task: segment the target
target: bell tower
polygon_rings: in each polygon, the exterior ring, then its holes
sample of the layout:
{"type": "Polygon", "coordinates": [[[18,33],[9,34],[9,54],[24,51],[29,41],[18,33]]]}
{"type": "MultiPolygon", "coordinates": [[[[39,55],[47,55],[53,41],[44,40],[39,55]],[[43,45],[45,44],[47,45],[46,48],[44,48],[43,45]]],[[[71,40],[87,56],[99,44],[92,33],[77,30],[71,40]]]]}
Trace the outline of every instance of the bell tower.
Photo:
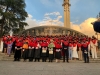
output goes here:
{"type": "Polygon", "coordinates": [[[70,5],[69,0],[63,0],[63,4],[62,5],[64,8],[64,27],[69,28],[70,28],[70,9],[71,3],[70,5]]]}

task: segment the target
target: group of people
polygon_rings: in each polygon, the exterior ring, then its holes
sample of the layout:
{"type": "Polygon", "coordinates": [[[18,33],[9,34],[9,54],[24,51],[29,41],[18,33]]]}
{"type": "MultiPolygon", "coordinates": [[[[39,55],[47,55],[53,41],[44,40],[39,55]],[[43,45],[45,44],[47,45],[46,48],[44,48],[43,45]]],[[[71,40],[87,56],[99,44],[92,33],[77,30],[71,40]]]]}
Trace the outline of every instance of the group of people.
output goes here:
{"type": "Polygon", "coordinates": [[[49,62],[53,62],[54,58],[56,61],[56,62],[60,62],[61,58],[63,59],[63,62],[69,62],[69,60],[84,60],[85,63],[89,63],[89,59],[90,55],[92,55],[92,59],[97,58],[97,52],[98,40],[94,37],[83,36],[79,36],[73,35],[75,36],[69,35],[52,36],[26,36],[22,35],[22,36],[15,35],[11,36],[10,35],[7,35],[3,36],[3,51],[4,53],[9,55],[10,57],[12,52],[14,53],[14,61],[20,61],[20,59],[23,59],[24,61],[29,60],[31,63],[34,59],[34,62],[38,61],[39,62],[41,58],[43,63],[44,62],[48,61],[46,60],[49,59],[49,62]]]}

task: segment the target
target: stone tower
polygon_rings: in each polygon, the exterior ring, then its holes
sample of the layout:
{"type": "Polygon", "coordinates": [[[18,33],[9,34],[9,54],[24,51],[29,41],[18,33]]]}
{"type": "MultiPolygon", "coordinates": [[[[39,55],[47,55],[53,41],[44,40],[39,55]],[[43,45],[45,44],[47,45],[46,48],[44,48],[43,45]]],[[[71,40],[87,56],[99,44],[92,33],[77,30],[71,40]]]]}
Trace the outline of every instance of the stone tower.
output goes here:
{"type": "Polygon", "coordinates": [[[70,28],[70,9],[71,3],[70,5],[69,0],[63,0],[63,4],[62,5],[64,8],[64,27],[69,28],[70,28]]]}

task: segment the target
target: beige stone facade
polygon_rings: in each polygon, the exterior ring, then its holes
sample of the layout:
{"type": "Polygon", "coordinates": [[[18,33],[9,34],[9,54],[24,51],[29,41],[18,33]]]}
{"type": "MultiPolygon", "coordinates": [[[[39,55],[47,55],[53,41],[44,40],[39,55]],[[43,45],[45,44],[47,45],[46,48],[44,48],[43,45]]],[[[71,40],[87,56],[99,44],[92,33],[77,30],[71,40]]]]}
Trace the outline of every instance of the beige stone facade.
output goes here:
{"type": "Polygon", "coordinates": [[[81,33],[72,29],[60,26],[36,26],[38,27],[34,27],[21,32],[20,34],[23,35],[21,34],[27,35],[38,36],[42,35],[40,36],[45,36],[50,35],[54,36],[59,35],[57,36],[62,35],[74,35],[72,36],[77,35],[85,35],[81,33]]]}

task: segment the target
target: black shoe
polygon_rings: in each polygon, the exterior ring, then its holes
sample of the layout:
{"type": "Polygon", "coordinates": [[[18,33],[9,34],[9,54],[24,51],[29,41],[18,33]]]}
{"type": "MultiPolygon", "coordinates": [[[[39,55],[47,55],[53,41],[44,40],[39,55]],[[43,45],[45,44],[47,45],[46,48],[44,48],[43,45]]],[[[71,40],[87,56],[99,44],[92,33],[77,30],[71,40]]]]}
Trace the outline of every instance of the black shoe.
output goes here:
{"type": "Polygon", "coordinates": [[[87,63],[89,63],[88,61],[87,63]]]}
{"type": "Polygon", "coordinates": [[[16,61],[16,59],[13,60],[16,61]]]}
{"type": "Polygon", "coordinates": [[[52,60],[51,61],[52,63],[52,60]]]}
{"type": "Polygon", "coordinates": [[[32,60],[29,62],[34,62],[32,60]]]}
{"type": "Polygon", "coordinates": [[[20,61],[20,59],[17,60],[20,61]]]}
{"type": "Polygon", "coordinates": [[[23,62],[26,62],[25,58],[23,62]]]}

